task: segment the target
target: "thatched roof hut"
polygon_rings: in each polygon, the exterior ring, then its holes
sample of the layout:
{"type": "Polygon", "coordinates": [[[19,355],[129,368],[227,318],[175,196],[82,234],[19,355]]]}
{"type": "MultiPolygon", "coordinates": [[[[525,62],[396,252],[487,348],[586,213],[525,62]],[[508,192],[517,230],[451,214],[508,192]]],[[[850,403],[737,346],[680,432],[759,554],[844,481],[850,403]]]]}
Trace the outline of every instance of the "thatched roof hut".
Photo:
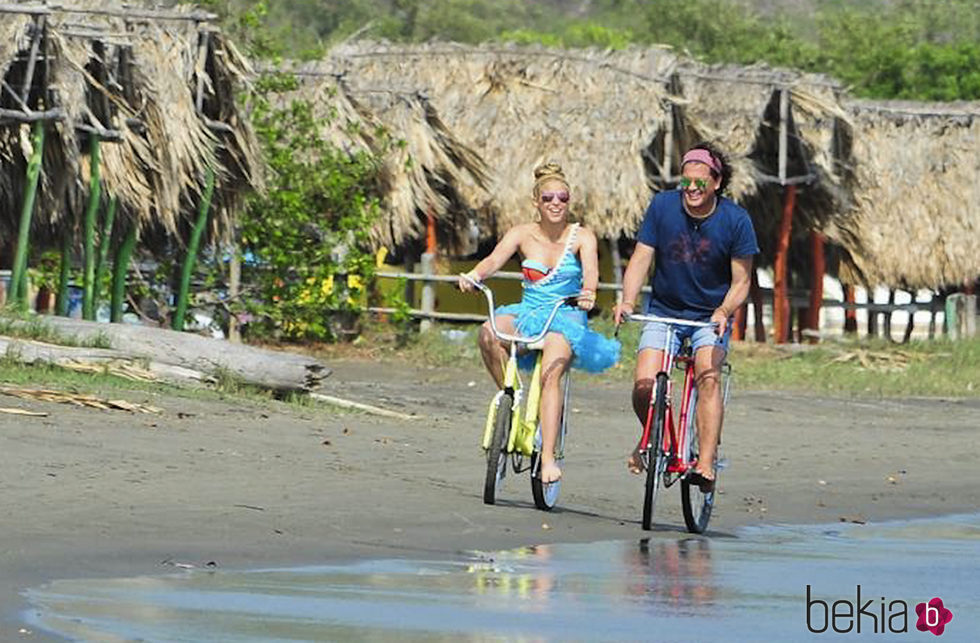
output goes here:
{"type": "Polygon", "coordinates": [[[425,93],[389,87],[354,86],[327,63],[308,63],[283,69],[294,74],[298,82],[298,87],[277,97],[283,105],[297,99],[309,102],[325,138],[341,149],[376,153],[384,160],[380,178],[383,183],[385,217],[371,232],[376,244],[388,247],[397,247],[424,236],[427,214],[433,216],[444,235],[444,243],[462,253],[473,250],[468,228],[470,219],[481,222],[486,230],[485,207],[489,200],[487,168],[481,157],[455,137],[425,93]]]}
{"type": "MultiPolygon", "coordinates": [[[[118,198],[122,218],[136,221],[147,232],[157,231],[179,241],[186,217],[197,204],[207,166],[216,169],[219,186],[212,220],[211,234],[224,235],[243,184],[260,184],[257,145],[246,119],[239,114],[232,86],[246,82],[247,63],[208,21],[214,17],[186,7],[165,11],[135,9],[123,4],[74,0],[54,6],[27,3],[3,10],[3,30],[15,29],[0,51],[0,63],[7,85],[32,87],[26,106],[9,91],[4,91],[0,106],[5,109],[2,130],[7,141],[25,138],[29,127],[26,123],[43,110],[53,125],[48,134],[35,227],[41,232],[62,226],[65,215],[73,219],[81,210],[89,188],[89,141],[94,135],[103,140],[101,170],[104,191],[118,198]],[[45,55],[31,55],[36,42],[45,55]]],[[[7,145],[0,149],[5,161],[0,182],[0,199],[7,214],[19,211],[26,145],[7,145]]],[[[8,216],[0,224],[8,232],[18,224],[8,216]]]]}
{"type": "Polygon", "coordinates": [[[853,122],[853,207],[839,213],[827,226],[826,233],[847,249],[843,268],[852,282],[912,289],[953,287],[975,281],[980,275],[980,203],[976,177],[980,174],[980,103],[947,104],[852,100],[845,102],[853,122]]]}
{"type": "Polygon", "coordinates": [[[564,166],[574,193],[573,213],[604,237],[615,238],[635,231],[651,192],[644,163],[645,152],[668,115],[666,86],[654,77],[628,69],[611,54],[596,52],[565,52],[535,48],[439,45],[397,46],[372,43],[346,44],[330,52],[329,62],[355,92],[371,88],[425,93],[451,133],[485,160],[492,181],[488,206],[496,215],[496,236],[516,223],[530,220],[534,213],[530,199],[535,165],[554,159],[564,166]]]}

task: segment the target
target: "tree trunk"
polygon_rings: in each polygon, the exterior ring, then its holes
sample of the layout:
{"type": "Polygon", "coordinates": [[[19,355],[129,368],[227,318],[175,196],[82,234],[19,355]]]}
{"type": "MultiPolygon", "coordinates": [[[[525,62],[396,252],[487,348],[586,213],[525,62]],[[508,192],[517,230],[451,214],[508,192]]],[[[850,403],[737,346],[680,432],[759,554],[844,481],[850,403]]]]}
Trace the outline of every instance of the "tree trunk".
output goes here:
{"type": "Polygon", "coordinates": [[[101,298],[102,284],[105,273],[109,248],[111,244],[111,235],[117,208],[117,198],[113,195],[110,199],[106,216],[100,236],[97,261],[95,269],[95,273],[93,299],[93,308],[96,315],[98,312],[99,302],[101,298]]]}
{"type": "Polygon", "coordinates": [[[126,277],[132,253],[136,243],[138,230],[135,220],[130,225],[125,237],[114,259],[114,266],[111,301],[111,321],[117,323],[122,321],[122,312],[126,283],[126,277]]]}
{"type": "Polygon", "coordinates": [[[95,258],[95,231],[97,223],[98,208],[101,194],[100,175],[100,164],[101,160],[100,141],[98,135],[90,134],[91,148],[90,163],[89,199],[84,222],[84,267],[82,317],[87,320],[94,320],[95,258]]]}
{"type": "Polygon", "coordinates": [[[91,341],[108,336],[112,349],[129,356],[198,371],[210,375],[220,370],[227,370],[247,383],[267,389],[308,392],[317,389],[331,371],[319,360],[303,355],[260,348],[167,329],[125,324],[105,324],[59,317],[52,317],[44,321],[68,337],[74,336],[78,341],[91,341]]]}

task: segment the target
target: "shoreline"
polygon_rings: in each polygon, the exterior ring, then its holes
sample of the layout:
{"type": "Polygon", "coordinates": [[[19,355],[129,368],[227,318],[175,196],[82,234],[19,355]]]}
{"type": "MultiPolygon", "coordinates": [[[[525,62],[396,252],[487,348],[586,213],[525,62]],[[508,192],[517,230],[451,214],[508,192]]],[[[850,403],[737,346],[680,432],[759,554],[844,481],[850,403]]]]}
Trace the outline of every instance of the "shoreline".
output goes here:
{"type": "MultiPolygon", "coordinates": [[[[565,484],[555,512],[534,510],[526,477],[510,478],[497,507],[482,505],[483,458],[477,443],[490,390],[484,374],[472,368],[432,369],[396,363],[336,362],[327,393],[425,417],[406,422],[323,407],[198,400],[134,393],[127,398],[164,408],[158,417],[26,401],[21,407],[49,412],[47,419],[0,415],[0,480],[6,525],[0,557],[0,639],[17,638],[27,604],[20,592],[56,579],[160,575],[179,570],[165,561],[239,569],[304,566],[369,558],[439,557],[543,543],[641,539],[649,534],[638,527],[643,480],[625,472],[625,457],[636,437],[622,381],[592,380],[573,388],[565,484]]],[[[980,400],[841,400],[796,393],[736,392],[727,413],[723,451],[732,464],[721,475],[719,504],[709,530],[714,537],[733,534],[738,527],[761,524],[818,524],[852,520],[883,521],[977,512],[980,493],[971,483],[980,443],[975,426],[980,400]]],[[[655,536],[684,534],[677,492],[667,489],[658,500],[655,536]]]]}

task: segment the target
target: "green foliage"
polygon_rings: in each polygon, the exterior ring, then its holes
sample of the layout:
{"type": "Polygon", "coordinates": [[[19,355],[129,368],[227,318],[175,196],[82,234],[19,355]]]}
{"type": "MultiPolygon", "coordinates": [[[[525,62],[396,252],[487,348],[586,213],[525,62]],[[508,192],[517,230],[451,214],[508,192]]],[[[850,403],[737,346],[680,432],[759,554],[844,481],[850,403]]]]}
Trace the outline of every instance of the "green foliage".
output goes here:
{"type": "Polygon", "coordinates": [[[322,123],[310,103],[297,100],[285,106],[276,105],[274,97],[295,87],[296,79],[288,75],[269,75],[258,80],[252,119],[270,170],[268,191],[251,199],[242,220],[241,241],[252,266],[247,277],[258,293],[251,301],[251,312],[259,316],[263,323],[251,325],[251,332],[262,330],[271,335],[295,339],[332,339],[356,332],[356,325],[374,269],[374,258],[369,248],[369,230],[379,213],[378,156],[363,152],[348,152],[335,147],[321,136],[322,123]]]}

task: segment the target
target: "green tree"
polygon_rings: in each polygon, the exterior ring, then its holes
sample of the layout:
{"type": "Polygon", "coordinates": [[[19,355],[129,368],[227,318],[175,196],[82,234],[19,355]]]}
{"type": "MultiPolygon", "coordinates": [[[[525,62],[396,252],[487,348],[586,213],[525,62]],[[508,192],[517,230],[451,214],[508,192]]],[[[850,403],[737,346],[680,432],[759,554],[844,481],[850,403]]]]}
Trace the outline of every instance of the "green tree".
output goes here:
{"type": "Polygon", "coordinates": [[[321,136],[322,124],[307,101],[295,101],[285,106],[277,106],[275,97],[296,87],[296,79],[288,75],[268,75],[258,81],[252,121],[262,143],[270,174],[267,194],[252,197],[242,219],[241,240],[252,266],[249,277],[258,294],[251,301],[251,311],[263,319],[262,330],[292,339],[336,339],[341,330],[353,327],[362,307],[363,297],[373,275],[374,259],[369,246],[369,231],[379,213],[378,186],[379,156],[364,152],[349,153],[334,146],[321,136]]]}

